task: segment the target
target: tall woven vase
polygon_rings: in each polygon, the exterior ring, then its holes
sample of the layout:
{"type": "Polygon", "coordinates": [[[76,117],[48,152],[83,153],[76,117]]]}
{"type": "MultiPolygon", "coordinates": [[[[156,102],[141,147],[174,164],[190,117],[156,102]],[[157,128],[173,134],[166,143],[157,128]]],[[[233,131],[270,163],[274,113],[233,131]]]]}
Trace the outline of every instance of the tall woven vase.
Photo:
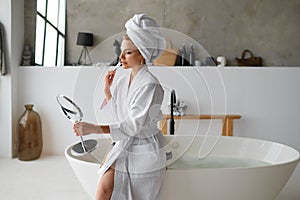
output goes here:
{"type": "Polygon", "coordinates": [[[24,112],[21,116],[18,123],[18,159],[23,161],[27,161],[34,160],[40,157],[42,150],[43,145],[42,138],[42,129],[40,117],[38,113],[33,110],[33,106],[32,104],[28,104],[24,106],[26,110],[24,112]]]}

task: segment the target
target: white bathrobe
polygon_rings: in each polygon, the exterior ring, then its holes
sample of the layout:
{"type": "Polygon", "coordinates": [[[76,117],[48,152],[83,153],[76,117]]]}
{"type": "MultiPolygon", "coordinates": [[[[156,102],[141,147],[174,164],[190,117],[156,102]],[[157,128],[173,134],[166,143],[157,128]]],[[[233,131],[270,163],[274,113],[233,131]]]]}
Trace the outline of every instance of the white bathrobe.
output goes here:
{"type": "Polygon", "coordinates": [[[115,143],[108,155],[104,165],[99,170],[99,181],[101,177],[114,162],[115,164],[115,169],[114,188],[111,200],[157,200],[161,199],[161,193],[165,172],[165,166],[166,156],[163,148],[164,144],[164,140],[160,130],[157,127],[157,122],[162,118],[162,114],[160,108],[163,100],[164,92],[159,82],[148,70],[148,66],[143,66],[132,81],[129,87],[130,71],[119,79],[111,99],[104,108],[105,112],[112,112],[114,118],[115,124],[110,125],[111,137],[115,143]]]}

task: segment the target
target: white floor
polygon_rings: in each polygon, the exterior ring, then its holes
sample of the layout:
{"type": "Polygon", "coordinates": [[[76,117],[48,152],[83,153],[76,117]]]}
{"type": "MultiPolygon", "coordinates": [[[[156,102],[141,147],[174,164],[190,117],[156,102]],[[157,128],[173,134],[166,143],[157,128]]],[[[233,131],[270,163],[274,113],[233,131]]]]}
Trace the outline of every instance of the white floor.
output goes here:
{"type": "MultiPolygon", "coordinates": [[[[64,156],[44,156],[34,161],[30,161],[24,162],[17,159],[0,158],[0,199],[11,200],[51,200],[55,199],[60,200],[92,200],[92,198],[88,196],[80,184],[64,156]]],[[[299,200],[300,197],[295,197],[295,192],[297,195],[298,188],[294,187],[297,177],[292,177],[284,189],[275,200],[299,200]]]]}
{"type": "Polygon", "coordinates": [[[51,200],[55,199],[60,200],[90,200],[93,198],[90,198],[81,186],[64,156],[44,156],[34,161],[20,161],[17,159],[0,158],[0,199],[11,200],[51,200]]]}

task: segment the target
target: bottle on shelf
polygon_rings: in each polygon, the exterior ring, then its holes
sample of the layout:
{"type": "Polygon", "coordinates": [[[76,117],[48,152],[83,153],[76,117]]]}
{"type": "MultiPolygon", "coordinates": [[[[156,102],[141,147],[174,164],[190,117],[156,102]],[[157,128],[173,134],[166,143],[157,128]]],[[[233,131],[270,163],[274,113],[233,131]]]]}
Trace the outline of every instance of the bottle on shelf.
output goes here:
{"type": "Polygon", "coordinates": [[[184,66],[185,66],[186,55],[186,51],[185,44],[184,42],[182,47],[181,54],[181,65],[184,66]]]}
{"type": "Polygon", "coordinates": [[[182,47],[181,54],[181,66],[189,66],[190,65],[188,60],[186,48],[186,44],[184,42],[182,47]]]}
{"type": "Polygon", "coordinates": [[[195,58],[193,44],[192,42],[190,45],[189,60],[189,62],[190,66],[194,66],[195,64],[195,58]]]}

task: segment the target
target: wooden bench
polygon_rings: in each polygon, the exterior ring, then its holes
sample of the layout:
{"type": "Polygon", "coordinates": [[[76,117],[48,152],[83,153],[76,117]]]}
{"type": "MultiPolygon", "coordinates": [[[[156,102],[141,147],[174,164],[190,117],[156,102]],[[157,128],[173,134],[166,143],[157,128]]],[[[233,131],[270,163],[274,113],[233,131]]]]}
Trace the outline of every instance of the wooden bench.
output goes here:
{"type": "MultiPolygon", "coordinates": [[[[241,115],[214,115],[205,114],[201,115],[190,115],[178,116],[174,116],[174,120],[211,120],[213,119],[222,120],[223,125],[222,130],[222,136],[233,136],[233,120],[236,119],[240,119],[241,117],[241,115]]],[[[166,135],[168,130],[168,120],[170,119],[170,115],[164,115],[164,120],[163,118],[160,122],[160,128],[163,134],[166,135]]]]}

